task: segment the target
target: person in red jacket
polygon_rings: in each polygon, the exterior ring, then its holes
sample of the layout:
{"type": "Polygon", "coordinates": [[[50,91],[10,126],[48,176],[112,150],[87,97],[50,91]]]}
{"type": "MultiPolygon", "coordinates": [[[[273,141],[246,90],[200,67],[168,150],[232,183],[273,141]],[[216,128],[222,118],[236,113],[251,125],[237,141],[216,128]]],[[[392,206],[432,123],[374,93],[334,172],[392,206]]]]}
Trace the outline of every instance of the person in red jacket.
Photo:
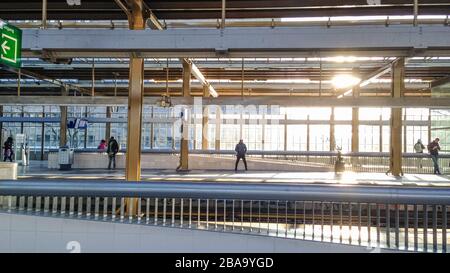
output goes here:
{"type": "Polygon", "coordinates": [[[102,139],[97,149],[100,150],[104,151],[105,150],[107,149],[107,145],[106,140],[102,139]]]}

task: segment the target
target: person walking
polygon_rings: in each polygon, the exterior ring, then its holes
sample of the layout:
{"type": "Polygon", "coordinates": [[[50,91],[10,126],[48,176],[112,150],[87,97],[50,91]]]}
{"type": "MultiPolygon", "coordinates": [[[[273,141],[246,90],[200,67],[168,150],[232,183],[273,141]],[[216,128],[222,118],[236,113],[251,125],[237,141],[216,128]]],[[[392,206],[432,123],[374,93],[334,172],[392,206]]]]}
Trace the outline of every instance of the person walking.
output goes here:
{"type": "Polygon", "coordinates": [[[113,163],[113,169],[117,168],[116,167],[116,164],[115,157],[119,150],[119,146],[117,141],[116,141],[114,137],[112,137],[109,139],[107,151],[109,159],[108,169],[111,169],[111,163],[113,163]]]}
{"type": "Polygon", "coordinates": [[[8,158],[11,161],[9,162],[13,162],[13,155],[14,157],[13,148],[13,139],[12,137],[8,137],[6,141],[4,143],[4,161],[5,163],[8,158]]]}
{"type": "Polygon", "coordinates": [[[435,140],[431,142],[428,146],[428,150],[431,156],[434,166],[434,174],[442,175],[439,169],[438,157],[439,155],[440,147],[439,143],[440,139],[438,138],[435,139],[435,140]]]}
{"type": "Polygon", "coordinates": [[[235,148],[236,156],[237,157],[235,165],[235,171],[237,171],[238,164],[241,158],[243,160],[246,172],[248,170],[247,168],[247,164],[245,156],[247,151],[247,148],[242,139],[241,139],[235,148]]]}
{"type": "MultiPolygon", "coordinates": [[[[418,153],[423,154],[423,152],[425,148],[425,147],[422,142],[419,138],[414,146],[415,153],[418,153]]],[[[422,168],[423,168],[422,161],[422,157],[420,157],[422,156],[418,157],[419,167],[422,168]]]]}

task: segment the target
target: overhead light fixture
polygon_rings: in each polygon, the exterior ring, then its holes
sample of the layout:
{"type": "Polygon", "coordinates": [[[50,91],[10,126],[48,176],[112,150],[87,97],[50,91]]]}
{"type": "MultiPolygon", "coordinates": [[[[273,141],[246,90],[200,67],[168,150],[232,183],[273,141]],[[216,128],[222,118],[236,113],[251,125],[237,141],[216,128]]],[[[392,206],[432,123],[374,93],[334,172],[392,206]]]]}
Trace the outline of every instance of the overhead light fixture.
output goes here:
{"type": "Polygon", "coordinates": [[[337,57],[332,57],[328,58],[328,60],[333,62],[342,63],[352,63],[357,61],[358,60],[357,57],[351,56],[335,56],[337,57]]]}
{"type": "Polygon", "coordinates": [[[332,84],[334,88],[338,89],[342,89],[352,87],[360,83],[361,79],[356,77],[352,75],[344,74],[340,75],[336,75],[331,81],[332,84]]]}

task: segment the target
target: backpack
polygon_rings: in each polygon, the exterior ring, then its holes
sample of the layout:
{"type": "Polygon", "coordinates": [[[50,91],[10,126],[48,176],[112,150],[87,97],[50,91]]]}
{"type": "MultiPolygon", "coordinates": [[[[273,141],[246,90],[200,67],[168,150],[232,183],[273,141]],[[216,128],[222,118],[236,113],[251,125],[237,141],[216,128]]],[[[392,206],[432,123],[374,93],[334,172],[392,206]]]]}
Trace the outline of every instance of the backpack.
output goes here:
{"type": "Polygon", "coordinates": [[[423,151],[423,147],[421,143],[416,143],[414,146],[414,148],[415,152],[419,152],[423,151]]]}

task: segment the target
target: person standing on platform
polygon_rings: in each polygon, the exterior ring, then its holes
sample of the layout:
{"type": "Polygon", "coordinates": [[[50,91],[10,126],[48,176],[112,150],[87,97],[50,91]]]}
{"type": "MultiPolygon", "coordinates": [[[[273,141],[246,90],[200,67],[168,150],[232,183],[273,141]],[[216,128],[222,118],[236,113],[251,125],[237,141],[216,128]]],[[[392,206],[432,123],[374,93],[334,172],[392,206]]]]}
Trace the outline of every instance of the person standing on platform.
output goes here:
{"type": "Polygon", "coordinates": [[[241,158],[243,160],[246,172],[248,170],[247,168],[247,164],[245,156],[247,151],[247,148],[242,139],[241,139],[235,148],[236,156],[237,157],[235,165],[235,171],[237,171],[238,164],[241,158]]]}
{"type": "Polygon", "coordinates": [[[106,140],[102,139],[98,147],[97,148],[97,149],[102,151],[103,152],[106,148],[107,150],[107,145],[106,140]]]}
{"type": "Polygon", "coordinates": [[[109,139],[107,151],[109,159],[108,169],[111,169],[111,163],[113,163],[113,169],[117,168],[116,167],[116,164],[115,157],[119,150],[119,146],[117,141],[116,141],[114,137],[112,137],[109,139]]]}
{"type": "MultiPolygon", "coordinates": [[[[421,139],[418,139],[417,143],[414,146],[415,153],[418,153],[423,154],[424,148],[425,150],[425,147],[422,142],[421,139]]],[[[421,168],[423,167],[422,162],[422,157],[419,157],[418,160],[420,169],[421,168]]]]}
{"type": "Polygon", "coordinates": [[[8,158],[11,161],[9,162],[13,162],[13,155],[14,157],[13,148],[13,139],[12,137],[8,137],[4,144],[4,161],[5,163],[8,158]]]}
{"type": "Polygon", "coordinates": [[[440,139],[438,138],[435,139],[435,140],[431,142],[428,146],[428,150],[431,156],[434,166],[434,174],[442,175],[439,169],[439,167],[438,160],[439,152],[441,149],[439,143],[440,139]]]}

